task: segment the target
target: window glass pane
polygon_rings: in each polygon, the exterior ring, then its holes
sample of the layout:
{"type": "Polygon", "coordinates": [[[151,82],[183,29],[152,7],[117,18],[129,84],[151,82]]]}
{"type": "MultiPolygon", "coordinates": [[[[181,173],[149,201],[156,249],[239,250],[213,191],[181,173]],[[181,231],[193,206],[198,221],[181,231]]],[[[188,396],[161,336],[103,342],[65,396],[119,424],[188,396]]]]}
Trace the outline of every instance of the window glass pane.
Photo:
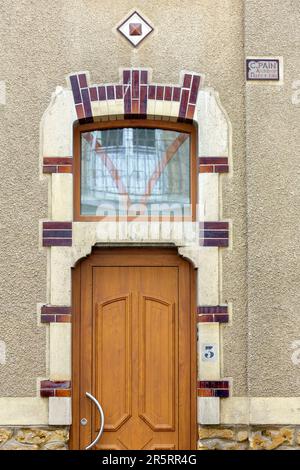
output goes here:
{"type": "Polygon", "coordinates": [[[146,215],[165,215],[169,213],[177,215],[191,215],[190,201],[190,135],[172,130],[137,128],[123,128],[87,132],[81,134],[81,215],[119,215],[123,216],[137,212],[146,215]]]}

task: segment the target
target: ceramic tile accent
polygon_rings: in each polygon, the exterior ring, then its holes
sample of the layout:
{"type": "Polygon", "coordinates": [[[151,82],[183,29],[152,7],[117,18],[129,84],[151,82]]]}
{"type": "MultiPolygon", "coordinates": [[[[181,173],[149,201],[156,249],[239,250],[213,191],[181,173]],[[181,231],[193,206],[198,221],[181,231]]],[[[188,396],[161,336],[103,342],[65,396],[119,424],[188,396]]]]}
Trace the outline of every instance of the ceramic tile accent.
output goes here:
{"type": "Polygon", "coordinates": [[[43,247],[58,246],[72,246],[72,222],[43,222],[43,247]]]}
{"type": "Polygon", "coordinates": [[[200,323],[214,322],[221,323],[228,323],[229,319],[228,311],[228,307],[224,305],[225,306],[221,306],[217,305],[219,306],[198,306],[197,309],[197,321],[200,323]]]}
{"type": "Polygon", "coordinates": [[[202,173],[228,173],[229,171],[228,158],[226,157],[199,157],[199,172],[202,173]]]}
{"type": "Polygon", "coordinates": [[[71,381],[58,381],[42,380],[40,384],[40,396],[44,398],[47,397],[70,397],[71,395],[71,381]]]}
{"type": "Polygon", "coordinates": [[[124,37],[135,47],[139,45],[153,30],[153,27],[136,11],[127,18],[122,23],[117,29],[122,35],[124,37]]]}
{"type": "Polygon", "coordinates": [[[51,174],[54,173],[72,173],[73,169],[73,158],[71,157],[44,157],[43,160],[43,173],[51,174]]]}
{"type": "Polygon", "coordinates": [[[200,222],[199,242],[200,246],[211,247],[228,247],[229,243],[229,222],[211,221],[213,222],[200,222]]]}
{"type": "MultiPolygon", "coordinates": [[[[196,104],[201,81],[201,75],[191,72],[183,72],[182,86],[149,84],[150,69],[123,69],[121,79],[119,84],[102,85],[95,85],[89,86],[88,72],[80,72],[69,77],[74,99],[74,103],[78,118],[81,123],[88,122],[93,122],[94,118],[116,119],[121,116],[127,118],[144,118],[157,116],[180,121],[192,121],[194,118],[196,104]]],[[[137,35],[135,37],[141,37],[137,35]]]]}
{"type": "Polygon", "coordinates": [[[41,323],[70,323],[71,321],[71,307],[67,306],[61,306],[43,305],[41,308],[41,323]]]}
{"type": "Polygon", "coordinates": [[[197,382],[197,393],[198,397],[212,397],[225,398],[229,397],[229,382],[225,380],[223,381],[202,381],[202,380],[197,382]]]}
{"type": "Polygon", "coordinates": [[[141,36],[142,34],[142,23],[129,23],[129,35],[132,36],[141,36]]]}

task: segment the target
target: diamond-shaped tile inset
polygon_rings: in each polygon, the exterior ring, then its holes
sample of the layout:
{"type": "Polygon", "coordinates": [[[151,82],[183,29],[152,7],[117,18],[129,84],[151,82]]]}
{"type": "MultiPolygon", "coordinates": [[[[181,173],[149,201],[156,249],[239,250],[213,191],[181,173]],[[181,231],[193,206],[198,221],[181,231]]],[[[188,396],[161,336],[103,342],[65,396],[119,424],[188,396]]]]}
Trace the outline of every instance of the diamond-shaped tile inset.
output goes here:
{"type": "Polygon", "coordinates": [[[117,28],[120,33],[135,47],[139,45],[153,30],[153,29],[150,25],[138,12],[134,12],[117,28]]]}

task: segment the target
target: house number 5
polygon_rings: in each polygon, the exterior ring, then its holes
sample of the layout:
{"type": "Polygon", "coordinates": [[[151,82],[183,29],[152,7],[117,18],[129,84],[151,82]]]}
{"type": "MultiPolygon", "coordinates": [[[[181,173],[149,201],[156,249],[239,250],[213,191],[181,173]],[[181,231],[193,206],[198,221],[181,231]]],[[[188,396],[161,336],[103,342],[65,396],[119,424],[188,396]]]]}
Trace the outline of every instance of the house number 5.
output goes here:
{"type": "Polygon", "coordinates": [[[202,347],[202,361],[209,361],[213,362],[216,361],[217,357],[216,346],[215,344],[203,344],[202,347]]]}

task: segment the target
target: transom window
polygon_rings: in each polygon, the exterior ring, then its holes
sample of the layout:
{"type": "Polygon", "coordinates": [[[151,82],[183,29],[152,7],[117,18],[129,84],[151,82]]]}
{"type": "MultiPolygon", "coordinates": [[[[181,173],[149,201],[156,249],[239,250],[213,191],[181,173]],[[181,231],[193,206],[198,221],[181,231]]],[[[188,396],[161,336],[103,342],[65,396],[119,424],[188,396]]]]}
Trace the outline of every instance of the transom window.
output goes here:
{"type": "Polygon", "coordinates": [[[191,218],[193,214],[194,198],[192,158],[192,133],[187,124],[177,129],[174,125],[162,128],[135,126],[93,129],[86,125],[78,133],[76,165],[75,166],[75,220],[95,220],[109,217],[126,218],[130,217],[163,218],[191,218]]]}

